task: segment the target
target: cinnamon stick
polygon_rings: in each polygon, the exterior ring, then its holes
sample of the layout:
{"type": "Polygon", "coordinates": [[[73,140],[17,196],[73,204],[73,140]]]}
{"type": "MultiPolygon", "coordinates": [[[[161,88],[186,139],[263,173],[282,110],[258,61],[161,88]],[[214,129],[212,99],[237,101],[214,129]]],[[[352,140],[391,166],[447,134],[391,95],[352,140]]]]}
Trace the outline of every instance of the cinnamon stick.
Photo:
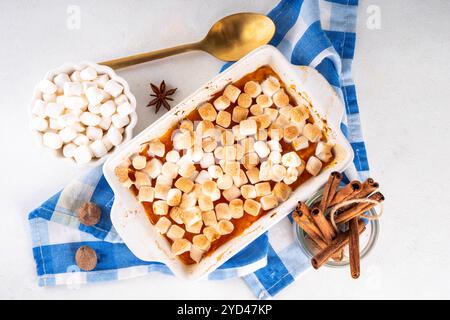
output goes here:
{"type": "Polygon", "coordinates": [[[334,196],[341,181],[343,177],[341,173],[335,171],[330,174],[330,175],[326,184],[325,184],[323,193],[321,201],[319,207],[322,212],[325,212],[334,196]]]}
{"type": "MultiPolygon", "coordinates": [[[[316,269],[320,268],[325,262],[329,260],[332,255],[341,250],[349,243],[349,229],[347,231],[338,235],[337,236],[332,243],[325,248],[314,256],[311,260],[312,266],[316,269]]],[[[365,224],[358,220],[358,235],[362,233],[365,229],[365,224]]]]}
{"type": "Polygon", "coordinates": [[[319,229],[308,219],[306,215],[304,215],[302,211],[295,211],[292,216],[294,221],[305,231],[308,235],[321,249],[326,248],[327,244],[322,238],[322,234],[321,234],[319,229]]]}
{"type": "Polygon", "coordinates": [[[360,182],[355,180],[351,182],[344,187],[338,191],[337,191],[335,195],[329,204],[329,206],[332,206],[342,202],[346,200],[349,196],[357,194],[361,189],[361,185],[362,186],[360,182]]]}
{"type": "Polygon", "coordinates": [[[311,215],[309,207],[306,204],[306,203],[299,201],[301,202],[298,202],[296,209],[297,212],[301,212],[311,221],[313,221],[312,215],[311,215]]]}
{"type": "Polygon", "coordinates": [[[379,184],[372,179],[373,178],[368,178],[363,182],[361,190],[359,193],[357,193],[355,198],[364,198],[368,196],[374,192],[379,188],[379,184]]]}
{"type": "MultiPolygon", "coordinates": [[[[335,224],[344,223],[349,221],[353,218],[356,217],[372,208],[376,206],[376,204],[372,203],[360,203],[353,206],[351,207],[346,209],[339,213],[335,219],[335,224]]],[[[384,197],[380,192],[377,192],[367,198],[373,200],[380,202],[383,202],[385,198],[384,197]]]]}
{"type": "Polygon", "coordinates": [[[311,214],[314,222],[322,234],[325,240],[328,244],[332,242],[333,238],[337,235],[331,224],[326,218],[323,213],[320,209],[316,207],[316,208],[312,209],[311,214]]]}
{"type": "Polygon", "coordinates": [[[358,222],[359,218],[355,217],[356,218],[351,219],[349,223],[349,251],[350,269],[352,278],[357,279],[360,275],[360,247],[359,243],[358,222]]]}

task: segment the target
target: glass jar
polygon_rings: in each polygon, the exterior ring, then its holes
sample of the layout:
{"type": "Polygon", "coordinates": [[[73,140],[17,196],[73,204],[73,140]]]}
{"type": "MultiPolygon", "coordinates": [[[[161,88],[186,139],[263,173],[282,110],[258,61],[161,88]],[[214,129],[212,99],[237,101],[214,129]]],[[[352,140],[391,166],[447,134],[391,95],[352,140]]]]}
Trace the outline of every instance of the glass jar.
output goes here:
{"type": "MultiPolygon", "coordinates": [[[[360,258],[361,260],[368,255],[375,245],[378,238],[380,227],[378,220],[365,220],[366,230],[360,235],[360,258]]],[[[302,251],[308,258],[312,258],[318,251],[317,247],[302,229],[294,221],[293,225],[294,231],[294,235],[302,251]]],[[[334,261],[333,259],[329,259],[324,265],[330,267],[341,267],[348,266],[349,264],[348,245],[344,250],[344,255],[341,261],[334,261]]],[[[322,197],[323,189],[314,194],[309,200],[305,201],[309,208],[314,204],[320,202],[322,197]]],[[[372,208],[366,212],[369,215],[377,216],[376,210],[372,208]]]]}

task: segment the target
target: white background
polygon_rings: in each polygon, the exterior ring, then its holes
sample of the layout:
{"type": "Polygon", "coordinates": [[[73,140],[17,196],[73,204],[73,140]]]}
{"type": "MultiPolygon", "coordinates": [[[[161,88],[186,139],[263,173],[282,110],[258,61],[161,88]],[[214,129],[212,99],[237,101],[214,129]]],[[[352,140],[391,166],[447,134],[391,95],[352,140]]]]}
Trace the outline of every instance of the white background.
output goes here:
{"type": "MultiPolygon", "coordinates": [[[[450,172],[448,168],[450,155],[450,88],[450,2],[443,0],[428,1],[418,0],[360,0],[354,75],[372,172],[387,198],[380,239],[374,251],[362,264],[362,277],[356,281],[351,279],[348,270],[333,270],[325,268],[307,273],[279,295],[280,299],[339,298],[450,298],[450,278],[448,274],[450,261],[450,172]],[[377,4],[381,11],[381,30],[371,30],[366,26],[368,5],[377,4]]],[[[125,281],[90,285],[74,291],[66,288],[41,288],[37,286],[26,213],[82,172],[47,156],[35,145],[28,131],[27,109],[33,88],[48,70],[68,61],[86,60],[101,61],[133,53],[166,47],[199,39],[214,21],[225,15],[242,11],[268,13],[278,0],[252,1],[233,0],[121,1],[12,1],[0,0],[0,128],[1,132],[0,183],[1,214],[0,231],[0,298],[36,298],[155,298],[168,299],[255,298],[240,278],[219,282],[190,283],[157,274],[125,281]],[[66,28],[67,8],[71,3],[81,7],[81,29],[72,31],[66,28]]],[[[136,133],[150,124],[159,116],[144,107],[149,99],[149,82],[159,82],[164,78],[169,85],[178,87],[176,102],[181,100],[216,74],[222,63],[204,53],[191,53],[119,71],[129,82],[138,102],[139,122],[136,133]]]]}

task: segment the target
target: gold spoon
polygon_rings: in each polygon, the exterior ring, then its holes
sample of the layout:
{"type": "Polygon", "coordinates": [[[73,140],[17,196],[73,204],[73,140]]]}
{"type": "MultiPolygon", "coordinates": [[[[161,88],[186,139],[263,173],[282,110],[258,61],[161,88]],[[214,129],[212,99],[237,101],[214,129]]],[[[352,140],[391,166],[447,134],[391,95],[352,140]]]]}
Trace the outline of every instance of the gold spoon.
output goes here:
{"type": "Polygon", "coordinates": [[[204,39],[198,42],[150,52],[138,54],[123,58],[108,61],[99,63],[115,69],[121,68],[150,61],[193,50],[200,50],[205,51],[218,58],[225,61],[237,61],[251,51],[262,45],[267,44],[272,38],[275,32],[275,26],[272,20],[264,15],[253,13],[238,13],[223,18],[214,24],[204,39]]]}

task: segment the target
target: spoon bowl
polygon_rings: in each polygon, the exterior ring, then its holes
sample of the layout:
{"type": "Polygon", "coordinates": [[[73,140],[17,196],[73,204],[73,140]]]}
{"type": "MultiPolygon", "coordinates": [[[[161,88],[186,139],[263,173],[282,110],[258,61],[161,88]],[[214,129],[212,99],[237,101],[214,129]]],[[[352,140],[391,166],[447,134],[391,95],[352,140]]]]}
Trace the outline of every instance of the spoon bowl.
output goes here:
{"type": "Polygon", "coordinates": [[[218,21],[213,25],[204,39],[198,42],[178,46],[154,51],[108,61],[99,63],[115,69],[126,67],[194,50],[198,50],[207,52],[219,59],[225,61],[236,61],[255,49],[268,43],[272,38],[275,32],[275,25],[271,19],[264,15],[253,13],[239,13],[225,17],[218,21]]]}

